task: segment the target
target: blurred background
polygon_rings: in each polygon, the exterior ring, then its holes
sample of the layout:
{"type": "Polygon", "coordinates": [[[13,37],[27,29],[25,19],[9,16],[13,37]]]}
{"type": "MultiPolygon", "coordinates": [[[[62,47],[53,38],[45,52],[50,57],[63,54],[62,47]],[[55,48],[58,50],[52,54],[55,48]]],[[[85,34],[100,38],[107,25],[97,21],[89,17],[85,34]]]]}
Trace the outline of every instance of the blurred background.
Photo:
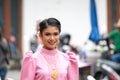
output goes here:
{"type": "MultiPolygon", "coordinates": [[[[89,36],[91,32],[92,27],[91,26],[91,16],[90,11],[91,13],[91,8],[90,6],[91,0],[0,0],[0,27],[2,28],[3,32],[3,34],[9,42],[11,42],[15,43],[15,46],[16,54],[18,54],[12,57],[14,58],[10,59],[10,66],[9,64],[10,69],[8,72],[8,77],[11,77],[15,79],[15,80],[19,80],[20,68],[21,61],[23,54],[31,49],[31,44],[30,46],[31,39],[36,33],[36,23],[40,18],[41,20],[45,18],[54,17],[58,19],[61,22],[62,26],[62,33],[69,33],[72,37],[70,43],[75,46],[78,46],[80,50],[85,49],[83,48],[87,49],[88,53],[87,55],[89,59],[90,63],[94,61],[98,58],[100,57],[100,52],[96,52],[93,50],[97,49],[96,45],[93,41],[89,40],[89,36]],[[17,76],[13,76],[14,73],[17,76]]],[[[99,33],[99,35],[106,35],[110,33],[114,28],[113,26],[116,21],[120,18],[120,1],[118,0],[95,0],[96,4],[96,8],[97,18],[95,21],[97,21],[97,25],[99,33]]],[[[91,68],[88,69],[91,70],[91,68]]]]}

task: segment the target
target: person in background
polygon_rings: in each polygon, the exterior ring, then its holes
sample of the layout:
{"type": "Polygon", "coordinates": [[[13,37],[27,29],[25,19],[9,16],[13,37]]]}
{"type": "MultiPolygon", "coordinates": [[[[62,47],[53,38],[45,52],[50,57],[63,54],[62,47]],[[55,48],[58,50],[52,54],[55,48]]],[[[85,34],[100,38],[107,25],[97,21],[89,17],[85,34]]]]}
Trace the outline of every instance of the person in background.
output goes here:
{"type": "Polygon", "coordinates": [[[75,46],[69,42],[71,42],[71,34],[67,33],[62,33],[60,36],[60,41],[57,47],[59,50],[65,53],[65,52],[70,51],[74,52],[75,54],[79,53],[77,46],[75,46]]]}
{"type": "Polygon", "coordinates": [[[36,33],[37,37],[37,42],[38,44],[36,50],[37,51],[42,48],[42,44],[41,40],[39,36],[40,32],[40,28],[39,25],[42,20],[40,19],[41,20],[37,20],[36,26],[36,30],[37,34],[36,33]]]}
{"type": "Polygon", "coordinates": [[[78,68],[78,63],[75,54],[71,52],[66,52],[66,54],[58,50],[57,47],[59,41],[61,29],[61,25],[60,21],[59,21],[55,18],[49,18],[41,21],[39,25],[40,29],[39,32],[40,30],[39,36],[42,42],[42,48],[37,51],[37,52],[33,54],[34,53],[30,51],[26,52],[22,62],[22,65],[20,75],[20,80],[79,80],[79,76],[78,78],[79,73],[78,68]]]}
{"type": "Polygon", "coordinates": [[[35,36],[34,34],[30,41],[30,48],[33,52],[34,53],[35,52],[38,45],[37,37],[36,33],[35,36]]]}
{"type": "Polygon", "coordinates": [[[114,49],[111,49],[110,52],[112,55],[110,56],[110,60],[111,60],[117,63],[120,63],[120,18],[117,23],[114,25],[116,29],[111,32],[108,37],[108,38],[110,41],[111,39],[114,44],[114,49]]]}
{"type": "Polygon", "coordinates": [[[11,61],[11,65],[8,67],[11,69],[20,69],[20,67],[21,63],[20,63],[22,55],[20,54],[19,49],[17,46],[17,42],[15,41],[17,41],[15,36],[11,34],[9,38],[9,47],[10,55],[10,59],[9,60],[11,61]]]}
{"type": "Polygon", "coordinates": [[[33,36],[30,41],[30,47],[33,52],[34,53],[43,47],[42,46],[41,40],[39,36],[40,31],[39,28],[39,24],[41,20],[37,20],[36,23],[36,34],[34,35],[33,36]]]}
{"type": "Polygon", "coordinates": [[[3,33],[0,27],[0,76],[1,80],[5,80],[7,74],[9,61],[8,61],[7,57],[9,52],[8,43],[5,37],[2,35],[3,33]]]}
{"type": "Polygon", "coordinates": [[[9,41],[10,54],[10,58],[14,60],[15,59],[17,58],[17,51],[16,53],[17,48],[16,44],[16,40],[15,36],[11,35],[9,41]]]}

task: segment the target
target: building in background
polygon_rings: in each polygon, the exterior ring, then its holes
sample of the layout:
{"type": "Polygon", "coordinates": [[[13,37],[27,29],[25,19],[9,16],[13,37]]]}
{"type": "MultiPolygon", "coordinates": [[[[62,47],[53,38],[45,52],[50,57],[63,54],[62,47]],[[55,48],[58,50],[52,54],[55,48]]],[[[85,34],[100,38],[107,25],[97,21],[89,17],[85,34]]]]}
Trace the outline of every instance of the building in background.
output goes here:
{"type": "MultiPolygon", "coordinates": [[[[0,0],[0,25],[2,28],[5,36],[6,36],[8,39],[11,34],[15,36],[16,37],[17,45],[18,46],[21,53],[22,53],[28,50],[29,49],[29,41],[32,36],[35,32],[35,30],[36,20],[45,18],[50,17],[54,17],[59,18],[59,19],[62,23],[62,27],[65,28],[61,31],[66,31],[72,34],[73,38],[72,42],[76,42],[80,44],[84,42],[87,38],[89,34],[90,29],[89,14],[89,1],[91,0],[70,0],[67,2],[68,0],[51,0],[53,1],[47,0],[0,0]],[[82,35],[85,34],[87,35],[82,35]],[[73,31],[74,30],[76,31],[73,31]]],[[[105,31],[108,33],[115,28],[113,28],[114,21],[115,23],[120,17],[120,1],[118,0],[96,0],[97,4],[97,12],[100,29],[101,31],[99,32],[103,32],[102,29],[103,31],[105,27],[105,31]]]]}
{"type": "Polygon", "coordinates": [[[2,27],[4,34],[7,39],[9,39],[9,38],[11,34],[15,36],[16,38],[17,46],[18,46],[21,53],[22,53],[22,43],[21,45],[22,41],[22,0],[0,0],[0,26],[2,27]]]}

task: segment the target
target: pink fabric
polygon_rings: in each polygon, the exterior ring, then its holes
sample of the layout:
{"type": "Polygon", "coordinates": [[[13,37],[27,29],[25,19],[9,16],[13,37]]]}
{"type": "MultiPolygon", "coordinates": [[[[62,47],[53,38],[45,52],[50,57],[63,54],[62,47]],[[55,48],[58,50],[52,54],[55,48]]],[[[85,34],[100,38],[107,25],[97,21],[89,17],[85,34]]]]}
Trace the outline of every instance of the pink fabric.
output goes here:
{"type": "Polygon", "coordinates": [[[56,64],[56,69],[58,73],[58,77],[57,80],[79,80],[78,77],[79,73],[78,72],[78,64],[74,54],[70,52],[66,53],[66,54],[59,51],[57,49],[53,50],[47,50],[43,48],[41,50],[33,54],[32,52],[28,52],[26,53],[24,59],[23,57],[21,72],[20,80],[54,80],[51,77],[51,73],[52,71],[50,63],[51,64],[57,63],[56,64]]]}

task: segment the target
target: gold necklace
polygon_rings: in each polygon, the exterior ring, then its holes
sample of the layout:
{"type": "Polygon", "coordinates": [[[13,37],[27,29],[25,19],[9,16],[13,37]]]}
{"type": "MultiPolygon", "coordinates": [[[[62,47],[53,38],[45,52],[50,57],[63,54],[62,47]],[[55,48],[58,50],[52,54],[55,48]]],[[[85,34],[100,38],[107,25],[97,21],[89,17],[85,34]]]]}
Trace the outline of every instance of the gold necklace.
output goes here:
{"type": "MultiPolygon", "coordinates": [[[[57,80],[58,76],[58,73],[56,69],[56,62],[52,67],[51,65],[52,68],[51,77],[54,79],[52,80],[57,80]]],[[[48,64],[49,67],[51,64],[49,62],[44,55],[43,53],[42,55],[48,64]]],[[[55,60],[57,63],[56,57],[55,55],[55,60]]],[[[58,60],[58,56],[57,54],[57,58],[58,60]]]]}
{"type": "Polygon", "coordinates": [[[51,77],[55,80],[57,80],[58,76],[58,72],[57,72],[56,68],[52,68],[51,77]]]}

